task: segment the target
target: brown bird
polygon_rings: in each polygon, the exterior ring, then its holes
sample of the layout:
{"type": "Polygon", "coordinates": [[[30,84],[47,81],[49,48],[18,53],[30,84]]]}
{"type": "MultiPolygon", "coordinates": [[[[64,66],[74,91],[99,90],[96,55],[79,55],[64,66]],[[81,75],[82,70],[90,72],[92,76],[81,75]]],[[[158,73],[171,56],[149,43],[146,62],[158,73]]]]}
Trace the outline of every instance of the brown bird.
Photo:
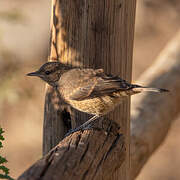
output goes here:
{"type": "Polygon", "coordinates": [[[71,66],[67,65],[57,62],[48,62],[41,66],[39,70],[26,75],[31,76],[38,76],[50,85],[58,89],[64,101],[76,109],[80,111],[85,112],[94,116],[82,125],[75,129],[73,132],[81,129],[85,127],[89,123],[113,110],[114,108],[122,102],[123,98],[132,95],[145,91],[160,92],[158,93],[164,92],[168,92],[168,90],[164,89],[144,87],[139,85],[129,83],[118,76],[116,76],[104,73],[103,69],[78,68],[72,68],[71,66]]]}

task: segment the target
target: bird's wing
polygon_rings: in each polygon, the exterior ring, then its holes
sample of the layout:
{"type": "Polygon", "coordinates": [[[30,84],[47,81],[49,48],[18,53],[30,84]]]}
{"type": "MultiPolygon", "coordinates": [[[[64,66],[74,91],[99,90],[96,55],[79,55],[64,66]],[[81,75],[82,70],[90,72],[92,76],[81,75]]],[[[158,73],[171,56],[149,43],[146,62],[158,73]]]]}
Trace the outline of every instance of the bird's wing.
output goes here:
{"type": "Polygon", "coordinates": [[[74,69],[62,75],[60,83],[63,95],[71,99],[72,100],[81,100],[96,97],[102,96],[105,94],[110,94],[117,91],[121,90],[123,91],[131,88],[131,84],[128,83],[124,80],[117,76],[107,75],[104,73],[102,69],[92,70],[94,69],[74,69]]]}
{"type": "Polygon", "coordinates": [[[97,83],[92,92],[90,96],[93,97],[97,96],[101,96],[105,94],[109,94],[110,95],[114,92],[121,91],[125,91],[133,88],[133,85],[122,79],[118,76],[109,75],[102,73],[103,74],[99,74],[97,79],[97,83]]]}

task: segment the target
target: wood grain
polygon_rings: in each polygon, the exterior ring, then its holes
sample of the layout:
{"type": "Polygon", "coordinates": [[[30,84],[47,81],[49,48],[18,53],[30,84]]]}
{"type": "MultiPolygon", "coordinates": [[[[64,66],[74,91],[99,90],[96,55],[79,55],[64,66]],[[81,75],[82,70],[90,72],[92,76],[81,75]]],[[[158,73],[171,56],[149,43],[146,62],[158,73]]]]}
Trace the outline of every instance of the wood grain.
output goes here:
{"type": "MultiPolygon", "coordinates": [[[[108,73],[119,75],[126,80],[131,81],[132,63],[132,58],[134,30],[135,12],[136,1],[134,0],[85,0],[81,1],[69,0],[52,0],[52,7],[51,29],[50,50],[49,61],[57,60],[69,64],[79,66],[97,68],[103,68],[108,73]]],[[[51,87],[48,87],[46,94],[44,121],[43,150],[44,155],[58,143],[58,141],[63,139],[65,133],[71,128],[78,126],[89,119],[89,115],[73,110],[69,111],[70,109],[68,105],[64,104],[51,87]],[[58,109],[54,102],[60,103],[63,108],[62,110],[61,105],[58,109]],[[62,120],[61,112],[65,112],[63,116],[65,118],[62,120]],[[71,119],[71,126],[67,123],[71,119]],[[55,100],[53,102],[52,97],[53,96],[55,100]],[[71,115],[69,120],[69,114],[71,115]]],[[[128,98],[124,103],[108,116],[117,122],[121,126],[122,132],[125,138],[126,146],[126,157],[124,162],[121,167],[117,172],[112,174],[112,179],[128,179],[129,171],[129,126],[130,104],[128,98]]]]}
{"type": "MultiPolygon", "coordinates": [[[[91,179],[95,180],[104,179],[111,179],[112,174],[116,172],[119,167],[121,166],[125,159],[125,152],[126,154],[124,137],[119,131],[118,125],[107,119],[103,120],[102,118],[101,122],[102,130],[86,130],[82,132],[77,132],[65,138],[54,148],[46,155],[42,159],[38,161],[33,165],[18,178],[18,180],[36,180],[40,179],[47,180],[54,180],[58,179],[69,180],[91,179]]],[[[91,127],[95,128],[95,124],[91,127]]]]}

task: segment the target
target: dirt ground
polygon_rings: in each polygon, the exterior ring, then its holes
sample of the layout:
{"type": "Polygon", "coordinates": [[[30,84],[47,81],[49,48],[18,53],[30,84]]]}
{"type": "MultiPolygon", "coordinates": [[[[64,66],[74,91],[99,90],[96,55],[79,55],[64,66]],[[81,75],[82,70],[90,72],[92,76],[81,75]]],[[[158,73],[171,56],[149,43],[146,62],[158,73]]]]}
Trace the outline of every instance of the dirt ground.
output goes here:
{"type": "MultiPolygon", "coordinates": [[[[13,1],[7,0],[0,3],[0,93],[0,125],[4,128],[6,141],[5,141],[3,150],[0,153],[4,155],[9,161],[7,165],[10,169],[11,175],[16,178],[35,161],[41,157],[42,145],[43,107],[44,105],[44,91],[45,85],[41,80],[37,79],[31,80],[24,75],[46,61],[49,39],[49,31],[50,13],[51,9],[49,0],[29,1],[15,0],[13,1]]],[[[179,30],[180,22],[180,2],[173,0],[172,1],[166,0],[138,0],[137,14],[136,19],[136,27],[133,64],[133,73],[132,78],[134,82],[142,72],[151,65],[158,55],[168,42],[175,34],[179,30]]],[[[136,180],[180,180],[180,173],[179,169],[180,165],[180,118],[173,125],[164,143],[158,149],[149,160],[136,180]]]]}

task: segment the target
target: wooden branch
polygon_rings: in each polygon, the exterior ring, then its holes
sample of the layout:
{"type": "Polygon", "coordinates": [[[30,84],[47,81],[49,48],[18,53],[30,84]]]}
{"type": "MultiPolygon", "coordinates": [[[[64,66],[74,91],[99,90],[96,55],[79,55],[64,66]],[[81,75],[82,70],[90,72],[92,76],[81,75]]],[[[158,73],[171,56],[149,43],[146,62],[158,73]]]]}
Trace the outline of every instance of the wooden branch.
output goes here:
{"type": "Polygon", "coordinates": [[[158,147],[163,141],[166,136],[171,124],[177,117],[180,111],[180,47],[180,31],[172,41],[162,52],[155,63],[144,73],[142,75],[138,81],[138,83],[152,87],[158,87],[165,88],[170,90],[170,94],[154,94],[146,93],[148,94],[137,95],[132,98],[131,129],[131,173],[132,179],[136,177],[139,173],[141,169],[151,155],[158,147]]]}
{"type": "Polygon", "coordinates": [[[78,180],[91,179],[95,180],[104,179],[110,179],[112,174],[121,166],[125,159],[125,144],[123,135],[119,133],[119,129],[117,124],[107,119],[103,120],[100,120],[101,124],[104,130],[105,131],[90,130],[86,130],[82,132],[78,132],[71,135],[62,140],[62,141],[45,156],[40,160],[38,161],[21,176],[17,179],[22,180],[35,180],[39,179],[48,180],[54,180],[58,179],[67,180],[78,180]]]}

